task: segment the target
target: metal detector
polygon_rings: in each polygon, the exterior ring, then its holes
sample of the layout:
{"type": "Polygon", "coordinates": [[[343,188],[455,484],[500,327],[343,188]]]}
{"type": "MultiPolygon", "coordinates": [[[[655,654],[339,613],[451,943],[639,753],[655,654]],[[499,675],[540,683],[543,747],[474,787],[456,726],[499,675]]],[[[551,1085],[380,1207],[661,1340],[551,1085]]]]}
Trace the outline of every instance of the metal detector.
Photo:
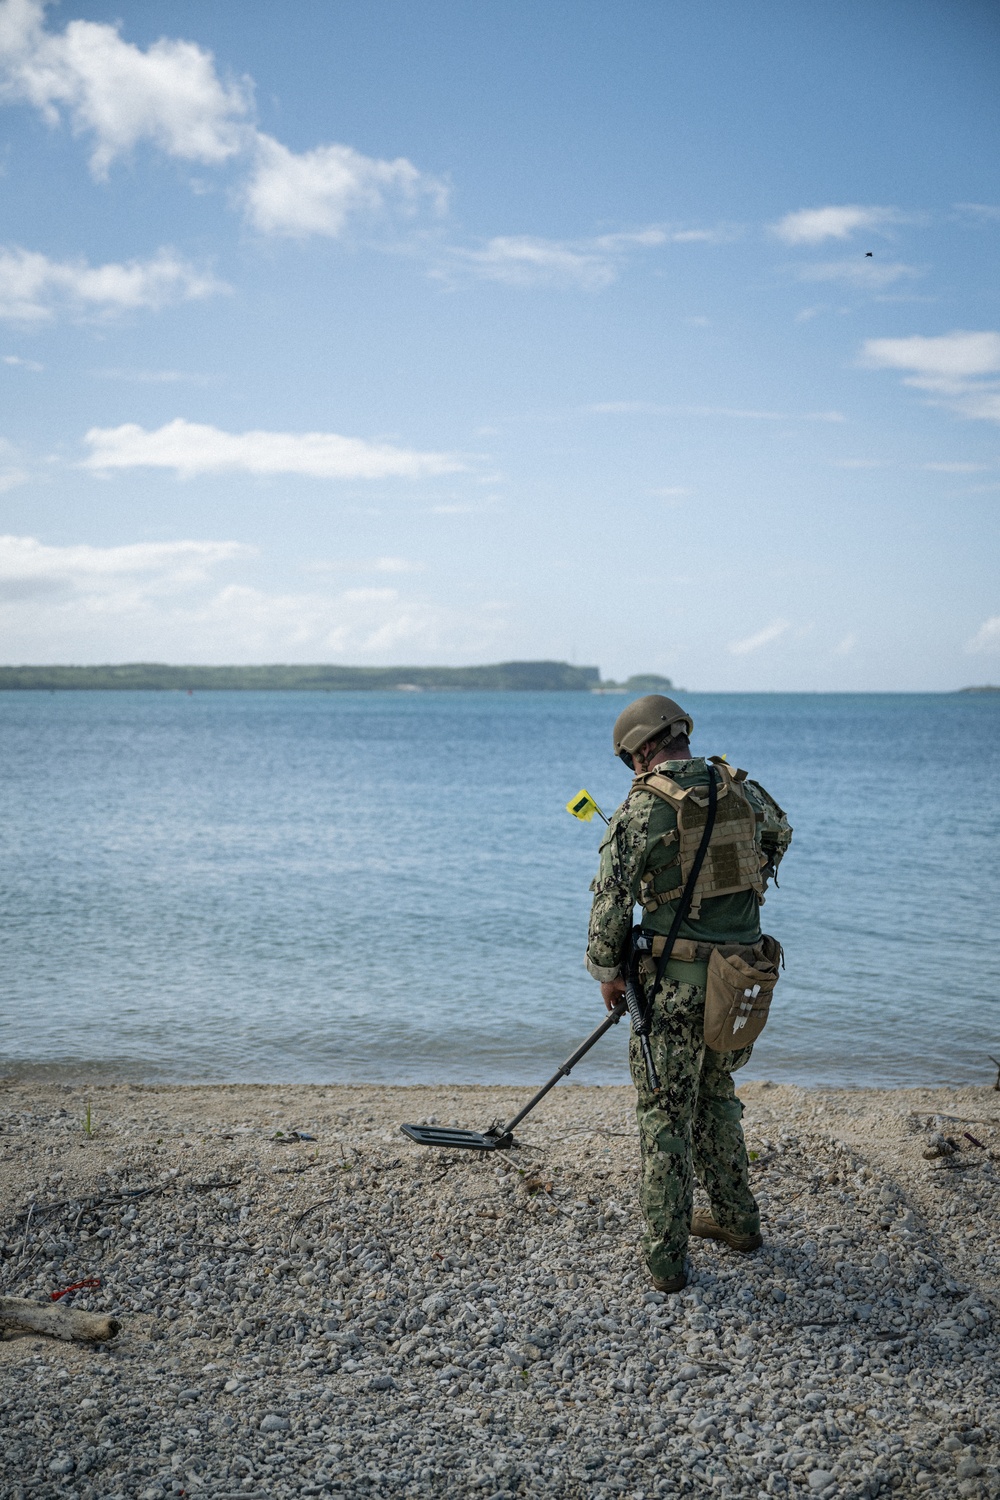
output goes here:
{"type": "Polygon", "coordinates": [[[602,1022],[514,1117],[507,1124],[496,1121],[483,1132],[433,1125],[404,1124],[400,1127],[403,1133],[418,1144],[441,1148],[456,1148],[482,1151],[507,1150],[515,1145],[513,1130],[560,1080],[569,1074],[573,1068],[601,1037],[627,1013],[628,1005],[623,1000],[618,1002],[602,1022]]]}

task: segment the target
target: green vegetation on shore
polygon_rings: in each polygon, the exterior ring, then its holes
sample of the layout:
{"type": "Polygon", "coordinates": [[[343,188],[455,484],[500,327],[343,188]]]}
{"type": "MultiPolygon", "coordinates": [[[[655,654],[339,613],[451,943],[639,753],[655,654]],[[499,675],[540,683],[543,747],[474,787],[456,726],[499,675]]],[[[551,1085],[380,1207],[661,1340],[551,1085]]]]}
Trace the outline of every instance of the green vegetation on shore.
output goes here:
{"type": "MultiPolygon", "coordinates": [[[[506,691],[589,691],[615,689],[619,684],[602,683],[598,667],[578,667],[562,662],[542,661],[538,662],[513,662],[474,667],[350,667],[330,665],[182,666],[148,663],[96,666],[34,666],[0,667],[0,689],[51,690],[74,689],[163,690],[292,690],[333,691],[423,690],[506,691]]],[[[669,679],[644,674],[621,685],[630,692],[665,690],[671,686],[669,679]]]]}

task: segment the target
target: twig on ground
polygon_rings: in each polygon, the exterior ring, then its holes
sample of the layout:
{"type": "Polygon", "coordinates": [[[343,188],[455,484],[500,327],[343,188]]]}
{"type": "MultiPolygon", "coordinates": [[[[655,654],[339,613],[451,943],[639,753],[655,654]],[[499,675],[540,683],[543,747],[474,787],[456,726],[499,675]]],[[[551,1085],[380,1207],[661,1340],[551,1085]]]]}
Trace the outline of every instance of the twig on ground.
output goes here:
{"type": "Polygon", "coordinates": [[[564,1140],[576,1135],[596,1135],[635,1140],[637,1136],[635,1131],[618,1131],[603,1127],[574,1127],[562,1133],[548,1138],[553,1141],[564,1140]]]}
{"type": "Polygon", "coordinates": [[[11,1274],[13,1276],[19,1271],[24,1259],[34,1210],[36,1205],[33,1201],[27,1209],[25,1225],[20,1254],[11,1274]]]}
{"type": "MultiPolygon", "coordinates": [[[[337,1198],[328,1198],[316,1202],[298,1214],[293,1221],[287,1237],[289,1243],[305,1219],[318,1209],[340,1202],[337,1198]]],[[[343,1229],[342,1225],[334,1226],[343,1229]]]]}

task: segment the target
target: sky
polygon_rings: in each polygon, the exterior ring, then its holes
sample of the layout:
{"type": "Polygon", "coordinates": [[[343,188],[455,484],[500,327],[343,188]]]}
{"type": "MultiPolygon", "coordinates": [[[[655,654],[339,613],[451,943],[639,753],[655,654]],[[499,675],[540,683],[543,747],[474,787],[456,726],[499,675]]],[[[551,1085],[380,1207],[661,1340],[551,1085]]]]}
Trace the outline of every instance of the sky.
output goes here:
{"type": "Polygon", "coordinates": [[[1000,89],[1000,6],[968,0],[843,0],[834,7],[768,0],[502,0],[302,0],[193,3],[0,0],[0,662],[457,664],[552,657],[600,667],[606,678],[660,671],[690,690],[941,690],[1000,679],[1000,89]]]}

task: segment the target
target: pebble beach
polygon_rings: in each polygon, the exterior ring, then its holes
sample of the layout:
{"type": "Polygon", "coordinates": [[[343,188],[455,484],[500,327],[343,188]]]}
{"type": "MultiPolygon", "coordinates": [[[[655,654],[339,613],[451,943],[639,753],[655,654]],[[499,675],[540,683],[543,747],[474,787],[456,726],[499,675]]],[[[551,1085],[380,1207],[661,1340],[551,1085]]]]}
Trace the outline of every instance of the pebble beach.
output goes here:
{"type": "Polygon", "coordinates": [[[19,1080],[0,1084],[1,1293],[41,1301],[79,1281],[100,1282],[67,1294],[74,1307],[114,1313],[121,1332],[97,1348],[26,1335],[0,1343],[4,1454],[0,1492],[11,1500],[165,1500],[169,1497],[399,1496],[730,1497],[1000,1496],[1000,1300],[1000,1094],[990,1088],[814,1090],[752,1081],[740,1089],[766,1245],[751,1257],[693,1240],[691,1284],[673,1298],[653,1292],[638,1254],[637,1153],[630,1089],[568,1085],[556,1090],[518,1131],[519,1150],[489,1155],[420,1149],[398,1132],[403,1120],[483,1127],[523,1103],[525,1090],[497,1087],[67,1085],[19,1080]]]}

